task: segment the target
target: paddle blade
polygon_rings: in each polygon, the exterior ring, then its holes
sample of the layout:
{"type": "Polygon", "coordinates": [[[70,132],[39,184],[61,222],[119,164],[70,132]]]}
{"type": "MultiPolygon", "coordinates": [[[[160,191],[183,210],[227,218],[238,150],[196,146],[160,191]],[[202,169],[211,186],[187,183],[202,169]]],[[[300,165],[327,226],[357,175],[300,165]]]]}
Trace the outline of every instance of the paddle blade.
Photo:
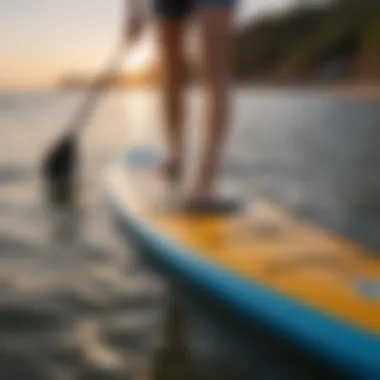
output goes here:
{"type": "Polygon", "coordinates": [[[43,164],[43,175],[47,181],[69,181],[74,177],[77,165],[78,158],[77,157],[77,140],[73,134],[69,134],[55,144],[45,158],[43,164]]]}

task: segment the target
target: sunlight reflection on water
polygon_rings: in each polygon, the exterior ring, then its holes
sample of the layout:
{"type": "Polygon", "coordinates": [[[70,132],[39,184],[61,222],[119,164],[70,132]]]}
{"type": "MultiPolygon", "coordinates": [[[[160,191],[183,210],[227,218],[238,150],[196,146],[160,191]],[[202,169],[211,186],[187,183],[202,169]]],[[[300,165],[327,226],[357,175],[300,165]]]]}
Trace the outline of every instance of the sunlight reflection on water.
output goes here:
{"type": "MultiPolygon", "coordinates": [[[[78,209],[51,209],[43,200],[37,165],[43,152],[61,131],[80,96],[71,93],[13,94],[0,96],[0,288],[2,292],[0,303],[0,356],[7,350],[8,366],[0,359],[0,378],[25,378],[17,367],[30,366],[27,379],[62,378],[85,379],[126,378],[141,379],[158,343],[165,285],[144,269],[124,242],[118,238],[106,215],[102,202],[102,167],[128,143],[145,141],[147,136],[161,144],[163,139],[158,113],[158,100],[155,94],[143,92],[129,95],[115,94],[105,100],[82,138],[82,201],[78,209]],[[140,124],[140,129],[129,127],[140,124]]],[[[236,102],[236,123],[223,165],[224,171],[230,181],[238,182],[242,193],[250,197],[265,195],[298,213],[354,238],[378,251],[380,247],[380,186],[378,172],[380,161],[378,146],[380,110],[372,105],[343,103],[333,100],[323,99],[312,93],[308,95],[241,91],[236,102]]],[[[201,114],[193,111],[199,107],[199,98],[192,96],[189,116],[189,136],[193,142],[202,131],[201,114]]],[[[218,339],[206,341],[198,336],[205,333],[199,326],[194,329],[200,347],[217,357],[218,339]]],[[[205,370],[214,374],[204,378],[214,379],[217,367],[223,368],[219,360],[205,370]]]]}

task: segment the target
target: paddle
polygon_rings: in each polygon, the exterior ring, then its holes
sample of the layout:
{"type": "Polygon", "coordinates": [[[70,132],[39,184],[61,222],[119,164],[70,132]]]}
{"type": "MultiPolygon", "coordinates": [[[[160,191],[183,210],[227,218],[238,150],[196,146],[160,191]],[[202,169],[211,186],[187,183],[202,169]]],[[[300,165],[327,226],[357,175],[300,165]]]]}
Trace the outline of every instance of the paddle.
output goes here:
{"type": "Polygon", "coordinates": [[[108,63],[105,70],[98,74],[87,89],[84,101],[67,124],[64,134],[49,150],[43,160],[42,167],[42,175],[44,180],[50,191],[64,193],[71,192],[75,176],[78,166],[78,136],[86,124],[86,122],[96,107],[97,103],[104,91],[110,84],[112,75],[116,72],[125,53],[125,46],[117,50],[108,63]]]}

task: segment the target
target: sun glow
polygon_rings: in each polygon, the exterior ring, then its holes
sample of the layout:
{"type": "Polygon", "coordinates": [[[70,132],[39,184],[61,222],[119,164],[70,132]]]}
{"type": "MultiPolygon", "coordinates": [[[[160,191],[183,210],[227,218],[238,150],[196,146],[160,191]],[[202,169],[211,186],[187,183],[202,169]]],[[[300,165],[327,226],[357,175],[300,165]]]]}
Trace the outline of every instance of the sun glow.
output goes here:
{"type": "Polygon", "coordinates": [[[146,42],[139,45],[127,52],[126,57],[124,63],[124,71],[131,73],[138,73],[147,69],[151,65],[155,55],[152,45],[146,42]]]}

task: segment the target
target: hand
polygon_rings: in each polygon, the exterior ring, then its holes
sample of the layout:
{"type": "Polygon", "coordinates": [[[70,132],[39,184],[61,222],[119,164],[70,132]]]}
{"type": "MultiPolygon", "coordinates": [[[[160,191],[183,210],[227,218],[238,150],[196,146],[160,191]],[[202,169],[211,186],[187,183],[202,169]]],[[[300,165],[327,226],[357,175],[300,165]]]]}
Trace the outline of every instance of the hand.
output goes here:
{"type": "Polygon", "coordinates": [[[136,40],[140,38],[143,31],[144,23],[143,17],[141,15],[135,14],[137,15],[133,15],[126,20],[124,30],[124,41],[128,43],[132,43],[136,41],[136,40]]]}

